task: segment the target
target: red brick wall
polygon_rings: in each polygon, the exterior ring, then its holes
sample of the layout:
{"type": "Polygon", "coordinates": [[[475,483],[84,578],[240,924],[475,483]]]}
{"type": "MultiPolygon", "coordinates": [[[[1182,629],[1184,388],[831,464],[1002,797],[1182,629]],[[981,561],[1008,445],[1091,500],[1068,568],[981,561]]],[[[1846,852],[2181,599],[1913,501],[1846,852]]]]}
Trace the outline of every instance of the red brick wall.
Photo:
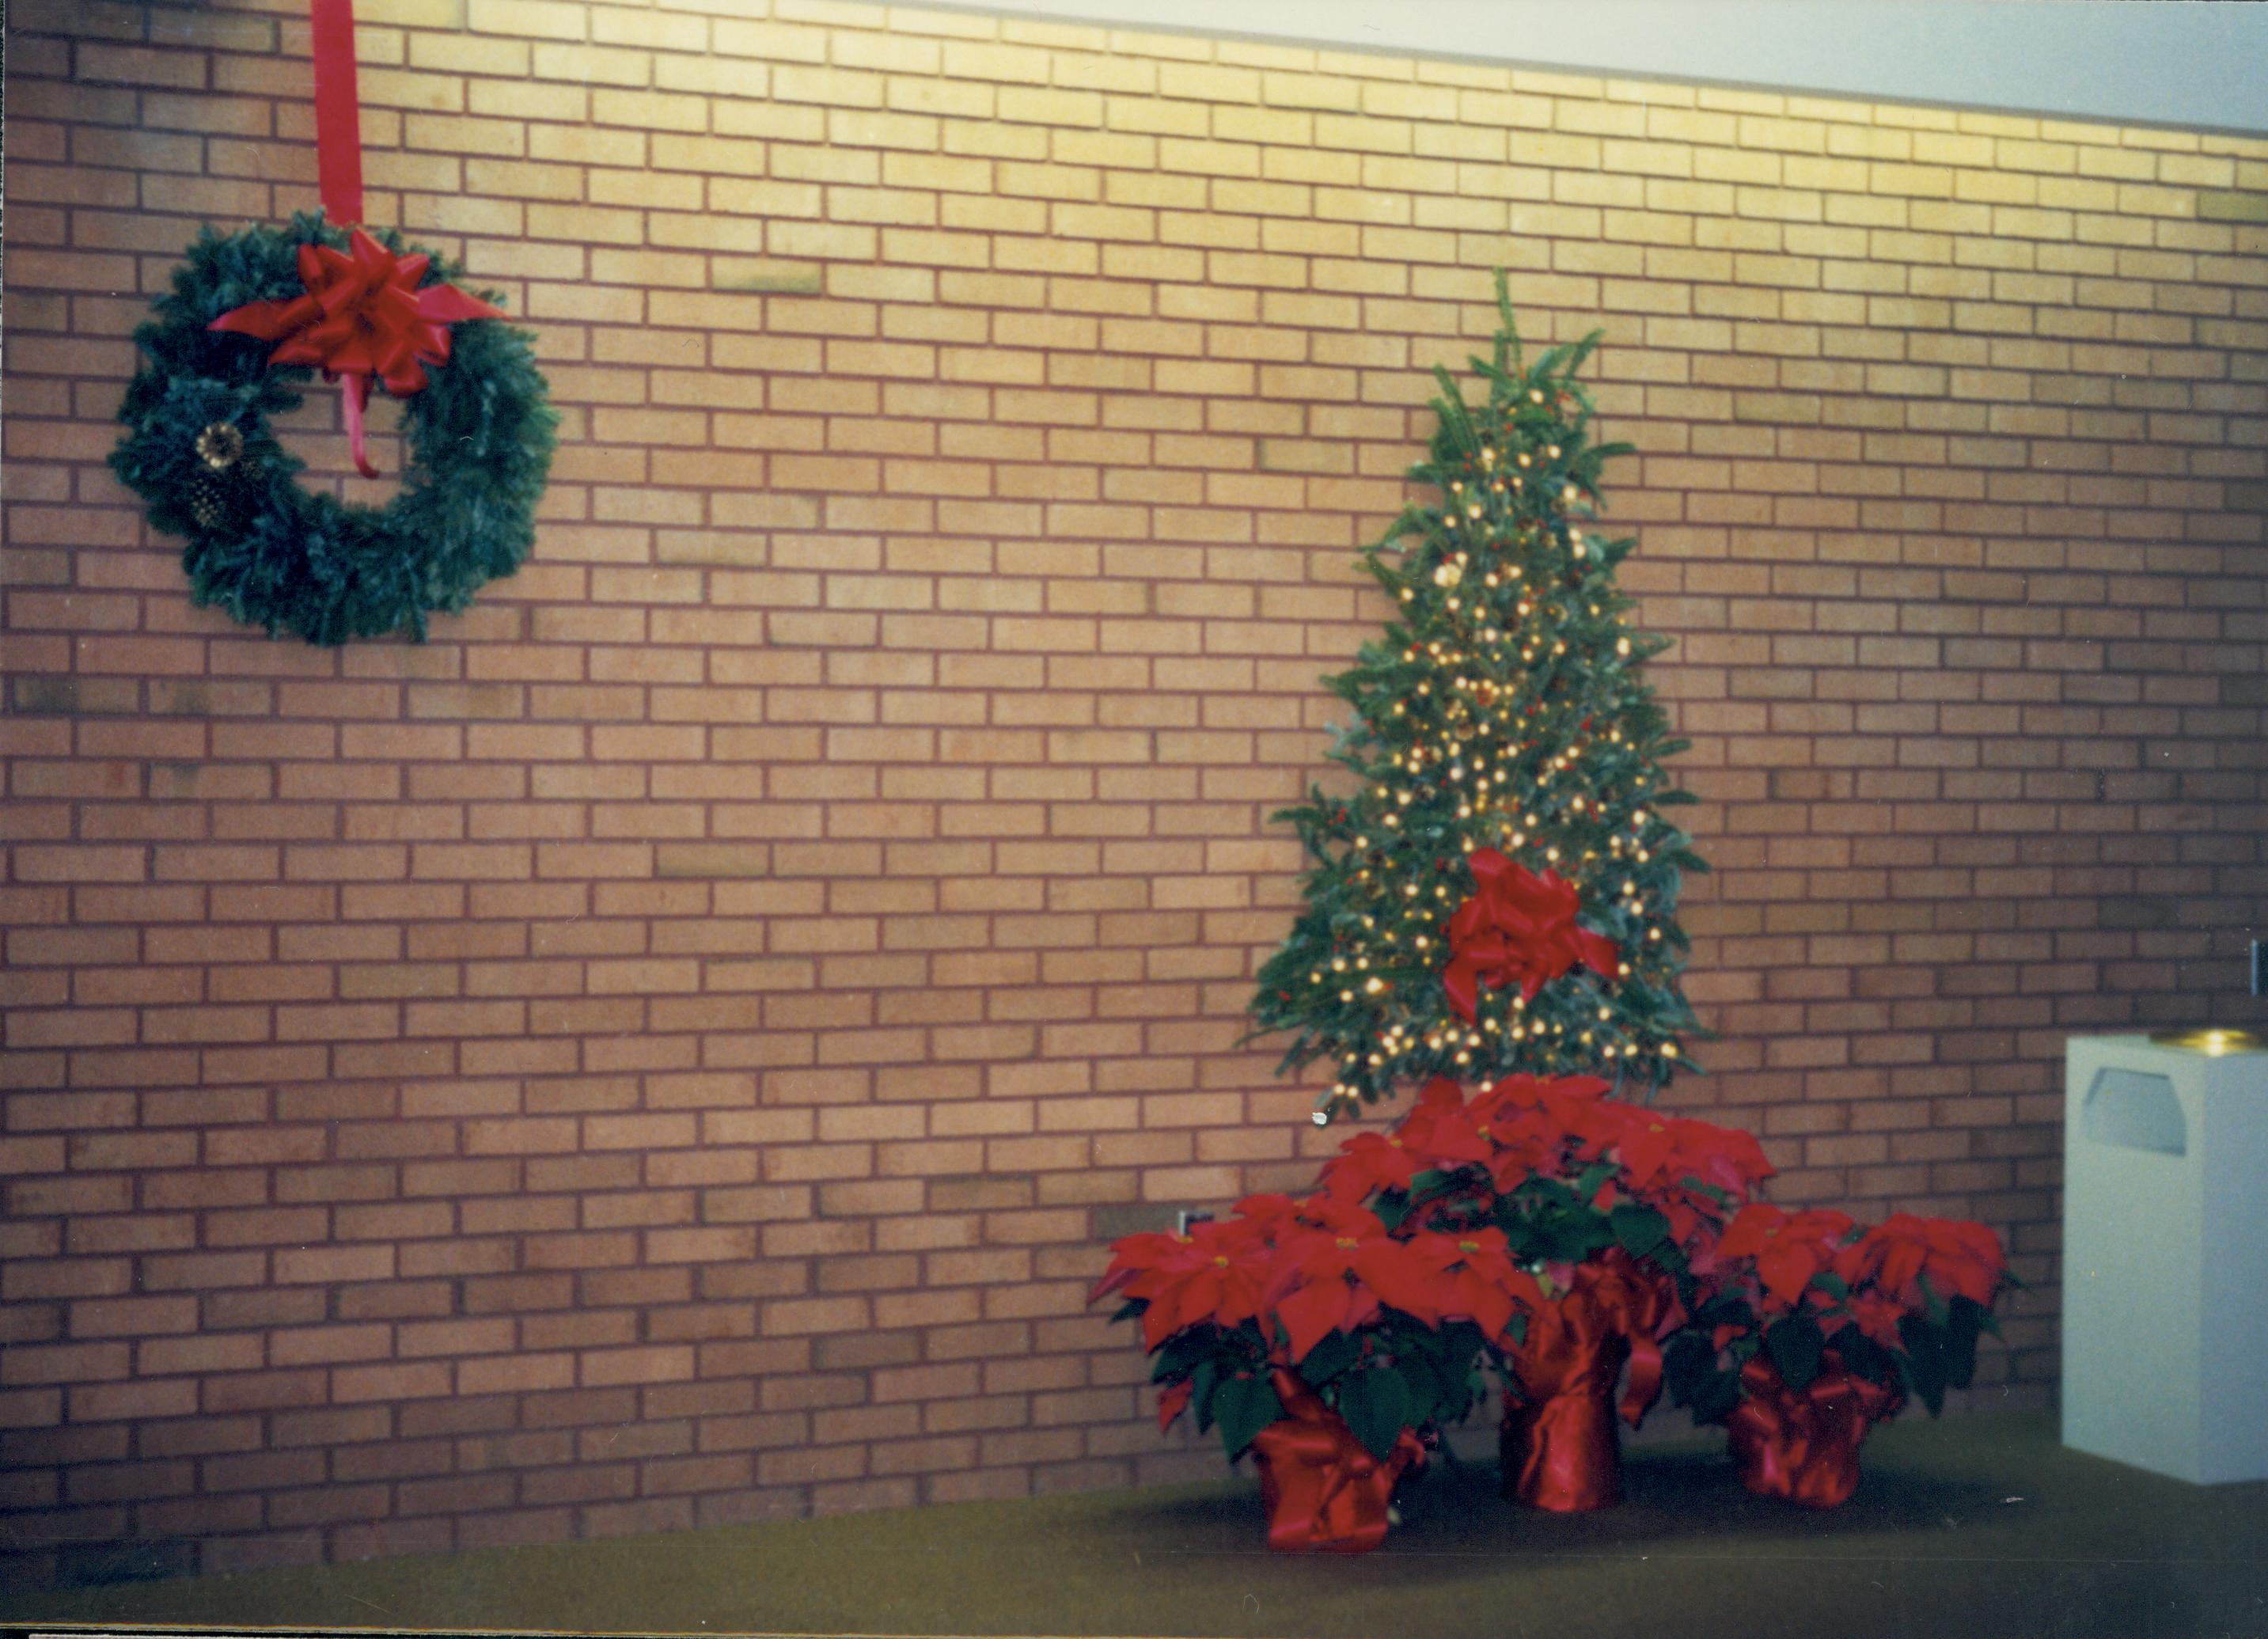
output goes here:
{"type": "MultiPolygon", "coordinates": [[[[1486,268],[1504,262],[1536,340],[1606,328],[1597,394],[1632,457],[1609,499],[1645,543],[1626,576],[1675,649],[1658,668],[1714,875],[1691,890],[1692,995],[1722,1037],[1674,1101],[1756,1127],[1786,1172],[1780,1199],[1980,1214],[2010,1236],[2032,1288],[1984,1374],[2036,1399],[2052,1381],[2061,1038],[2153,1020],[2244,1019],[2242,939],[2259,919],[2268,144],[777,0],[762,18],[542,0],[361,0],[370,213],[458,256],[534,324],[565,426],[535,558],[423,646],[275,643],[188,603],[177,558],[105,469],[134,325],[199,222],[268,221],[313,203],[306,25],[296,0],[150,5],[17,0],[7,18],[5,1119],[0,1128],[0,1494],[18,1576],[80,1575],[107,1543],[153,1538],[208,1569],[1211,1473],[1148,1423],[1134,1342],[1081,1310],[1102,1240],[1171,1209],[1308,1177],[1310,1095],[1237,1042],[1248,972],[1288,923],[1296,849],[1264,816],[1321,771],[1329,670],[1381,617],[1352,574],[1425,432],[1425,372],[1489,332],[1486,268]]],[[[298,436],[330,472],[344,454],[320,393],[298,436]]]]}

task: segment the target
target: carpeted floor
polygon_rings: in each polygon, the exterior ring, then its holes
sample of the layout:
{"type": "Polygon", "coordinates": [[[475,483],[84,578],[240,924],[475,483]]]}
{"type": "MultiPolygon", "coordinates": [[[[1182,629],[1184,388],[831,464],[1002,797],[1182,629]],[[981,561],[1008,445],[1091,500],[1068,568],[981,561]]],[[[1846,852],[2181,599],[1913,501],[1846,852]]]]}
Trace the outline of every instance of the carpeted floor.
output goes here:
{"type": "Polygon", "coordinates": [[[1748,1496],[1715,1449],[1697,1443],[1634,1451],[1625,1463],[1626,1503],[1612,1511],[1570,1517],[1516,1511],[1495,1499],[1493,1467],[1432,1474],[1410,1495],[1410,1521],[1379,1554],[1353,1560],[1268,1555],[1253,1480],[779,1522],[666,1536],[365,1562],[349,1566],[0,1597],[0,1621],[708,1633],[922,1635],[1425,1636],[1707,1639],[1872,1639],[2268,1636],[2268,1484],[2197,1488],[2064,1451],[2050,1414],[2006,1414],[1893,1423],[1870,1440],[1860,1494],[1843,1510],[1817,1516],[1748,1496]]]}

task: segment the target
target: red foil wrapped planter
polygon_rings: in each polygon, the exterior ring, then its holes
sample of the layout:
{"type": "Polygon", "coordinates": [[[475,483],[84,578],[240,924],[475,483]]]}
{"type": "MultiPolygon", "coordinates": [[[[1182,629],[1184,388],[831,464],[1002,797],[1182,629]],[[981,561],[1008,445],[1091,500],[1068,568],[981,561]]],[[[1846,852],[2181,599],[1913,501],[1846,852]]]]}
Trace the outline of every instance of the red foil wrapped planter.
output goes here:
{"type": "Polygon", "coordinates": [[[1731,1454],[1742,1484],[1752,1492],[1811,1508],[1831,1508],[1848,1501],[1858,1485],[1859,1450],[1873,1424],[1896,1413],[1904,1393],[1851,1374],[1830,1351],[1818,1377],[1802,1392],[1791,1389],[1768,1358],[1760,1354],[1746,1363],[1740,1377],[1744,1397],[1727,1419],[1731,1454]]]}
{"type": "Polygon", "coordinates": [[[1540,1399],[1532,1399],[1508,1408],[1500,1435],[1503,1493],[1507,1501],[1554,1511],[1587,1511],[1611,1507],[1620,1502],[1618,1435],[1611,1397],[1614,1381],[1628,1352],[1628,1343],[1618,1336],[1601,1340],[1586,1356],[1582,1366],[1586,1377],[1603,1377],[1604,1383],[1582,1382],[1540,1399]]]}
{"type": "Polygon", "coordinates": [[[1402,1476],[1424,1464],[1425,1448],[1416,1434],[1404,1429],[1387,1458],[1378,1459],[1359,1443],[1344,1422],[1292,1374],[1278,1368],[1273,1383],[1288,1414],[1256,1435],[1252,1447],[1259,1472],[1271,1551],[1363,1554],[1379,1547],[1388,1532],[1392,1493],[1402,1476]]]}
{"type": "Polygon", "coordinates": [[[1675,1299],[1665,1283],[1617,1248],[1577,1266],[1569,1292],[1530,1318],[1526,1340],[1510,1359],[1521,1398],[1507,1406],[1500,1438],[1503,1493],[1507,1501],[1554,1511],[1587,1511],[1612,1506],[1621,1500],[1614,1388],[1627,1360],[1631,1376],[1620,1411],[1635,1426],[1660,1391],[1662,1362],[1657,1333],[1675,1310],[1675,1299]]]}

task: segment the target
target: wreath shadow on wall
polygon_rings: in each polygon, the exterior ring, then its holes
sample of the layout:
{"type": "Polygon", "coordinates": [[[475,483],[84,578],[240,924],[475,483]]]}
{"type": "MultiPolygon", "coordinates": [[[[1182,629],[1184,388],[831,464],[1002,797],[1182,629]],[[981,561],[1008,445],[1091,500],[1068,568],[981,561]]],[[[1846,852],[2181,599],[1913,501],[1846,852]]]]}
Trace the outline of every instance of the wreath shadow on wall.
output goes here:
{"type": "MultiPolygon", "coordinates": [[[[298,214],[287,228],[257,227],[226,237],[204,228],[135,338],[144,359],[119,411],[129,431],[109,459],[119,477],[144,500],[153,527],[188,538],[182,558],[196,604],[220,606],[238,621],[328,646],[403,630],[423,642],[430,613],[461,611],[487,580],[512,573],[529,554],[557,427],[528,333],[490,319],[453,325],[449,355],[400,406],[405,457],[400,492],[383,507],[351,503],[297,482],[305,463],[277,442],[271,420],[298,408],[313,368],[270,365],[274,342],[208,328],[215,319],[245,305],[303,297],[298,255],[304,245],[346,249],[350,236],[316,214],[298,214]]],[[[419,288],[452,281],[461,269],[435,256],[419,288]]],[[[397,233],[365,229],[394,253],[406,249],[397,233]]]]}

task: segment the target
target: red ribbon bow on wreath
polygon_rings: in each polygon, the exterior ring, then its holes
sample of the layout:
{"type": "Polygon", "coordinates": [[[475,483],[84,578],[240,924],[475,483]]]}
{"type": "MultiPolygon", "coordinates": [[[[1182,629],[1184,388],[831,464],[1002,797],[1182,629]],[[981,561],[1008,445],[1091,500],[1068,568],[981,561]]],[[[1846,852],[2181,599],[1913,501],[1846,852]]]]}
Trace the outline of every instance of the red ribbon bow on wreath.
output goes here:
{"type": "Polygon", "coordinates": [[[1518,985],[1531,1000],[1544,985],[1580,963],[1609,980],[1616,976],[1620,952],[1612,940],[1576,925],[1577,889],[1548,870],[1538,875],[1491,847],[1476,851],[1469,859],[1477,891],[1460,905],[1447,927],[1453,958],[1442,978],[1454,1009],[1469,1023],[1476,1019],[1479,986],[1518,985]]]}
{"type": "Polygon", "coordinates": [[[297,298],[247,304],[221,315],[208,328],[280,342],[269,358],[270,366],[316,365],[328,380],[347,381],[342,398],[355,464],[365,477],[378,476],[366,454],[364,411],[374,385],[380,380],[397,399],[410,396],[427,385],[423,365],[445,364],[450,354],[449,325],[464,320],[504,316],[499,309],[446,284],[417,288],[431,262],[424,254],[396,255],[358,226],[351,233],[351,255],[316,244],[301,247],[298,267],[307,293],[297,298]]]}

